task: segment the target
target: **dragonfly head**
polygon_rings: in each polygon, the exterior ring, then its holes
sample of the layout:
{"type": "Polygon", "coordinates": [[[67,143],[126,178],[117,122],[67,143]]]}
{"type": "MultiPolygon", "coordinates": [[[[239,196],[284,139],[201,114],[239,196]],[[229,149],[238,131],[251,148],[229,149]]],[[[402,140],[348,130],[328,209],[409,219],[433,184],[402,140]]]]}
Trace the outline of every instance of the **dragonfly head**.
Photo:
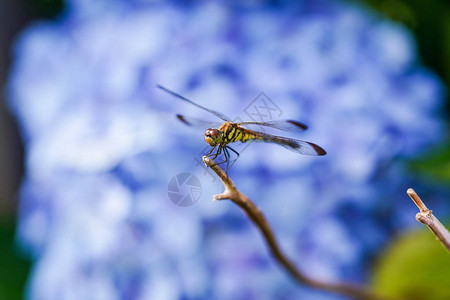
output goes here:
{"type": "Polygon", "coordinates": [[[211,146],[215,146],[221,143],[222,141],[222,132],[217,129],[212,129],[210,128],[206,130],[205,135],[205,141],[211,146]]]}

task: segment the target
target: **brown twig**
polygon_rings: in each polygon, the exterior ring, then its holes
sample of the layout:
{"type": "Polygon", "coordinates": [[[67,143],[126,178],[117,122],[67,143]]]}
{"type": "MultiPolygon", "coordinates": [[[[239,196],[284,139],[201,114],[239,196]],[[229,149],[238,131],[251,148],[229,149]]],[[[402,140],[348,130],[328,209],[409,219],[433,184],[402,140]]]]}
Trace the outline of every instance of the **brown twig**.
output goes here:
{"type": "Polygon", "coordinates": [[[239,206],[247,215],[260,231],[264,238],[266,244],[274,258],[297,282],[311,287],[346,296],[354,299],[369,300],[378,300],[387,299],[376,294],[364,287],[349,283],[330,283],[324,282],[311,278],[300,271],[287,257],[281,250],[270,226],[262,213],[254,203],[237,189],[232,181],[218,165],[208,157],[204,156],[202,161],[215,172],[222,181],[225,187],[225,191],[221,194],[212,196],[214,200],[220,200],[229,199],[239,206]]]}
{"type": "Polygon", "coordinates": [[[416,214],[416,219],[421,223],[426,225],[430,229],[445,248],[450,252],[450,233],[442,224],[432,213],[432,210],[429,210],[417,194],[412,188],[407,189],[407,193],[414,202],[418,208],[419,208],[420,212],[416,214]]]}

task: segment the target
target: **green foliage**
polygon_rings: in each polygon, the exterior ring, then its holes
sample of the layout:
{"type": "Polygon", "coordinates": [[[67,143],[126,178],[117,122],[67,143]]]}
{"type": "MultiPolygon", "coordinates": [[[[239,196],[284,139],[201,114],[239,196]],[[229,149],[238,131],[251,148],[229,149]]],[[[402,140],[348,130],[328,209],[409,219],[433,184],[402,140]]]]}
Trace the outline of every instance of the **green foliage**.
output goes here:
{"type": "Polygon", "coordinates": [[[450,182],[450,144],[443,144],[438,148],[426,154],[422,157],[409,163],[410,168],[413,173],[418,173],[420,177],[428,177],[424,179],[430,179],[438,183],[449,184],[450,182]]]}
{"type": "Polygon", "coordinates": [[[425,1],[421,0],[360,0],[389,18],[404,24],[414,31],[418,40],[419,51],[424,63],[433,69],[446,81],[448,86],[450,83],[450,6],[450,1],[446,0],[429,0],[425,1]]]}
{"type": "Polygon", "coordinates": [[[30,267],[30,262],[22,257],[17,251],[16,247],[14,245],[14,223],[9,221],[1,221],[0,224],[0,299],[6,299],[11,300],[24,298],[24,288],[30,267]]]}
{"type": "MultiPolygon", "coordinates": [[[[445,82],[447,86],[447,92],[446,113],[446,117],[450,117],[450,1],[444,0],[354,0],[356,2],[361,2],[371,7],[388,18],[403,24],[411,29],[414,33],[417,39],[419,54],[422,60],[420,63],[425,65],[435,71],[445,82]]],[[[410,169],[413,173],[417,173],[420,177],[441,183],[450,184],[450,143],[439,145],[439,146],[431,152],[411,162],[410,169]]]]}
{"type": "Polygon", "coordinates": [[[450,253],[437,241],[432,233],[428,229],[424,229],[411,232],[401,237],[392,244],[380,259],[374,270],[373,279],[373,285],[374,289],[387,296],[412,300],[446,300],[450,299],[450,253]]]}
{"type": "Polygon", "coordinates": [[[64,0],[26,0],[27,5],[28,3],[28,8],[33,14],[40,18],[47,18],[52,19],[56,17],[63,10],[65,5],[64,0]]]}

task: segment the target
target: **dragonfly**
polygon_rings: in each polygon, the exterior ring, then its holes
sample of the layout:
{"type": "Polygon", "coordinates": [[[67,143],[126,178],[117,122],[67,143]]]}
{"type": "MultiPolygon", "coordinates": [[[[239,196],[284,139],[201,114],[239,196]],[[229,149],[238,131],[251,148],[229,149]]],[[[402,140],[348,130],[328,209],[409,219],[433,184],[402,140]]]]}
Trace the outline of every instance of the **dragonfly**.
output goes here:
{"type": "MultiPolygon", "coordinates": [[[[191,104],[219,118],[223,121],[219,128],[207,128],[204,137],[207,144],[212,147],[207,156],[214,160],[223,152],[224,161],[215,164],[219,164],[227,163],[226,173],[233,164],[234,164],[239,156],[238,152],[228,145],[232,143],[239,142],[259,141],[277,144],[289,150],[303,155],[318,156],[322,156],[326,154],[325,150],[316,144],[306,141],[273,135],[245,128],[250,125],[255,125],[272,128],[279,130],[295,132],[307,130],[308,126],[303,123],[293,120],[281,120],[261,122],[257,121],[233,122],[228,117],[221,113],[204,107],[185,97],[158,84],[158,88],[172,95],[181,100],[191,104]],[[237,155],[230,165],[230,150],[237,155]]],[[[177,114],[177,118],[186,125],[196,127],[201,127],[205,128],[211,124],[210,122],[177,114]]]]}

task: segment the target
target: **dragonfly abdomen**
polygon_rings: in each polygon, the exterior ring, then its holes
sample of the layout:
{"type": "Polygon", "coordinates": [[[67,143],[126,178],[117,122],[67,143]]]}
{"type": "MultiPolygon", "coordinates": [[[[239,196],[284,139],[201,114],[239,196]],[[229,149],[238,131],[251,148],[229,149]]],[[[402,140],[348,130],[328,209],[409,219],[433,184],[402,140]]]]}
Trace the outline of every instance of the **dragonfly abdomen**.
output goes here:
{"type": "Polygon", "coordinates": [[[277,136],[265,135],[261,133],[250,131],[252,130],[243,129],[244,132],[241,140],[242,142],[251,141],[260,141],[279,144],[279,145],[286,146],[294,148],[298,148],[298,144],[287,138],[277,136]]]}
{"type": "Polygon", "coordinates": [[[252,132],[252,131],[244,129],[242,129],[242,135],[240,139],[238,139],[242,142],[246,142],[250,140],[263,140],[263,138],[255,133],[252,132]]]}

